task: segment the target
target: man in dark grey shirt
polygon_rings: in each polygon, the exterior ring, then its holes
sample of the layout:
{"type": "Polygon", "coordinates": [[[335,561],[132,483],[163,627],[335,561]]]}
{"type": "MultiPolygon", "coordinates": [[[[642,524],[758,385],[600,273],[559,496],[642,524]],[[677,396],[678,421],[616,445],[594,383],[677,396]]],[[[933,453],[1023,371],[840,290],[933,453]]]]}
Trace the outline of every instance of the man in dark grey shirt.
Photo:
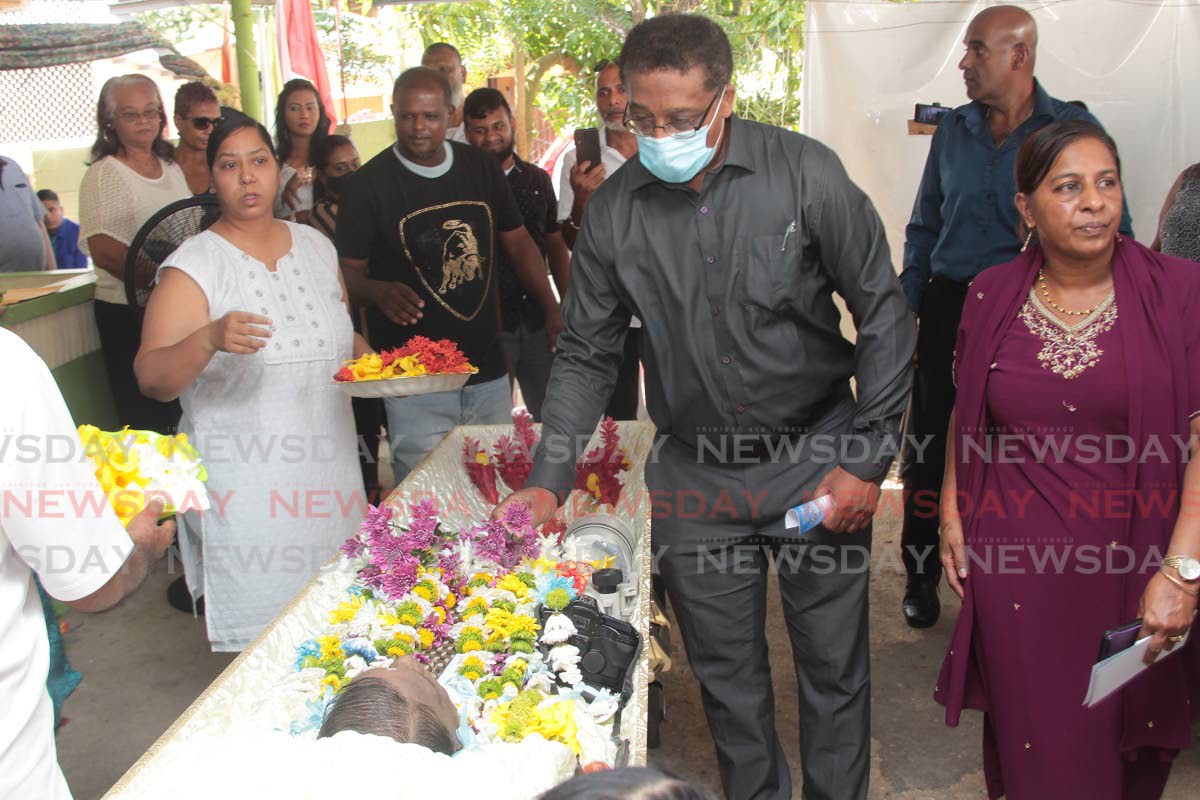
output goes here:
{"type": "Polygon", "coordinates": [[[644,477],[654,499],[653,546],[704,700],[727,798],[789,799],[792,780],[776,732],[765,626],[767,573],[776,568],[799,682],[804,797],[833,799],[866,798],[869,769],[869,683],[867,609],[871,523],[909,390],[915,332],[876,211],[828,148],[806,137],[733,117],[732,61],[727,38],[713,22],[698,16],[669,15],[646,21],[629,33],[620,58],[629,98],[627,124],[639,137],[639,154],[606,180],[593,197],[576,244],[558,351],[543,412],[543,438],[527,488],[511,497],[529,504],[538,523],[548,518],[573,481],[574,459],[556,460],[564,445],[592,433],[613,384],[630,315],[642,318],[648,409],[661,437],[644,477]],[[784,536],[786,510],[826,492],[833,495],[834,511],[804,538],[784,536]],[[832,293],[842,295],[858,328],[854,346],[842,337],[832,293]]]}

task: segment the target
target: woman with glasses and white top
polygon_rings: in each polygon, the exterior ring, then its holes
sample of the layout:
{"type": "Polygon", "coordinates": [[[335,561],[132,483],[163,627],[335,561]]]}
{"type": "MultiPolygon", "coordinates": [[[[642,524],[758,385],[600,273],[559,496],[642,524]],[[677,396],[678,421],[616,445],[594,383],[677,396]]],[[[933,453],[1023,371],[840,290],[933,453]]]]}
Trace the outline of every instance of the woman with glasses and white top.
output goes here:
{"type": "MultiPolygon", "coordinates": [[[[192,195],[183,171],[174,159],[174,148],[164,137],[167,121],[161,96],[155,83],[143,75],[132,74],[110,78],[102,88],[97,107],[98,134],[91,152],[92,160],[80,186],[80,246],[92,259],[96,269],[95,315],[119,422],[132,428],[167,431],[178,423],[180,412],[178,403],[157,403],[139,393],[132,369],[140,338],[140,318],[136,309],[128,308],[124,283],[127,249],[143,224],[162,207],[192,195]]],[[[145,276],[146,286],[153,278],[153,273],[145,276]]]]}
{"type": "Polygon", "coordinates": [[[210,191],[210,175],[206,158],[206,147],[213,128],[221,119],[221,111],[217,96],[210,87],[199,81],[194,81],[182,85],[177,91],[174,101],[174,122],[179,134],[179,143],[176,150],[176,160],[184,173],[191,193],[195,195],[205,194],[210,191]]]}

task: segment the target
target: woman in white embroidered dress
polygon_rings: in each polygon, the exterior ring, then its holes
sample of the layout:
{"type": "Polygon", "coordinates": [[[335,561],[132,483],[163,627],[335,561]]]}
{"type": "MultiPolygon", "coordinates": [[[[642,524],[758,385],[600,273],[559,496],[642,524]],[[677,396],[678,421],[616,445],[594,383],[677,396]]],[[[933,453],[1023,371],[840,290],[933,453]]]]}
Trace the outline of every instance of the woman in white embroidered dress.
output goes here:
{"type": "MultiPolygon", "coordinates": [[[[127,250],[143,224],[164,206],[192,195],[183,171],[174,160],[174,148],[164,137],[167,119],[157,85],[144,75],[130,74],[110,78],[102,88],[97,106],[98,134],[91,151],[92,161],[80,185],[80,248],[93,259],[97,279],[94,310],[119,423],[134,428],[168,432],[178,423],[180,411],[178,403],[157,403],[139,394],[133,372],[133,359],[138,350],[140,325],[139,312],[128,307],[124,282],[127,250]]],[[[144,276],[147,284],[154,276],[144,276]]]]}
{"type": "Polygon", "coordinates": [[[344,361],[371,349],[352,329],[334,247],[313,228],[273,219],[272,203],[281,173],[268,132],[254,120],[240,116],[219,123],[209,140],[207,158],[223,215],[210,229],[190,239],[164,262],[147,310],[143,340],[134,368],[143,393],[161,400],[181,398],[184,412],[181,428],[191,435],[207,465],[212,509],[200,515],[189,511],[180,524],[180,542],[190,591],[205,598],[209,639],[214,651],[243,650],[316,573],[357,526],[365,507],[349,398],[333,385],[332,377],[344,361]]]}

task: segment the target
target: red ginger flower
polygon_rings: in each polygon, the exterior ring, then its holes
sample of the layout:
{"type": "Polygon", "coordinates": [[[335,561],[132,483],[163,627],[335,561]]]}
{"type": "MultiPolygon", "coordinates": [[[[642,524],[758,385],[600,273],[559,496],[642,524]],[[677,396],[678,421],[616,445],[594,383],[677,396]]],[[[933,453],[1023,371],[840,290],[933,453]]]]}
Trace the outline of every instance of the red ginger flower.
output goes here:
{"type": "Polygon", "coordinates": [[[497,468],[505,483],[514,491],[524,488],[532,468],[532,450],[539,438],[533,427],[532,417],[524,409],[514,417],[514,437],[505,435],[500,437],[494,449],[497,468]]]}
{"type": "Polygon", "coordinates": [[[611,417],[606,417],[601,423],[600,427],[602,446],[588,452],[577,464],[577,475],[574,488],[582,490],[593,496],[601,504],[616,505],[622,488],[618,475],[631,467],[626,451],[621,447],[617,424],[611,417]]]}
{"type": "Polygon", "coordinates": [[[478,441],[469,437],[464,437],[463,456],[463,463],[473,484],[479,489],[485,500],[494,504],[499,503],[496,466],[489,456],[486,450],[482,449],[478,441]]]}

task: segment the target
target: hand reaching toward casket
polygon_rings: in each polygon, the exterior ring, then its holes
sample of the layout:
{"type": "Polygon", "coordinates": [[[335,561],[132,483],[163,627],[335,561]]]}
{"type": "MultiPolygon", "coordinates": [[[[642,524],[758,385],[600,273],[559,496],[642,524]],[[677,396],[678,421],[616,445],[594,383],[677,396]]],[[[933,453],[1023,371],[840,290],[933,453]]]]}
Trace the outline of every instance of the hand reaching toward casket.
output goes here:
{"type": "Polygon", "coordinates": [[[499,520],[503,514],[506,507],[514,503],[524,503],[531,512],[533,528],[538,528],[553,517],[559,506],[558,500],[555,494],[548,489],[537,487],[529,487],[511,494],[495,507],[490,518],[494,520],[499,520]]]}

